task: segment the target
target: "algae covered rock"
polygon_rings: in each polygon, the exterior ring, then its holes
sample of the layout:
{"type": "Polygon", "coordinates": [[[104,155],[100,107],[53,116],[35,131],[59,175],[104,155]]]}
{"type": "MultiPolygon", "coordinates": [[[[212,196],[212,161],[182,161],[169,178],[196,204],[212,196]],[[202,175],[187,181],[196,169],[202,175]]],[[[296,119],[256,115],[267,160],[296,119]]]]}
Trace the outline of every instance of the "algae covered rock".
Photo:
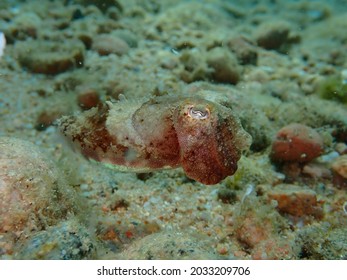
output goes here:
{"type": "Polygon", "coordinates": [[[239,63],[242,65],[248,65],[246,64],[255,65],[257,64],[258,56],[257,48],[251,42],[246,39],[242,37],[236,37],[229,40],[228,39],[227,45],[230,50],[235,53],[239,63]]]}
{"type": "Polygon", "coordinates": [[[135,259],[144,260],[159,259],[163,260],[192,259],[197,259],[201,260],[206,259],[214,259],[219,258],[212,249],[208,250],[209,246],[204,246],[204,241],[186,233],[174,232],[175,231],[169,232],[164,231],[147,236],[135,242],[126,250],[121,254],[120,258],[131,260],[135,259]]]}
{"type": "Polygon", "coordinates": [[[118,37],[111,34],[102,34],[98,36],[97,36],[93,42],[92,45],[92,49],[99,53],[99,55],[104,55],[115,54],[119,56],[121,56],[129,52],[129,46],[126,41],[118,37]]]}
{"type": "Polygon", "coordinates": [[[240,68],[238,64],[237,59],[232,53],[225,49],[221,48],[215,48],[207,54],[207,65],[213,69],[213,71],[211,75],[213,80],[216,82],[231,84],[237,84],[240,78],[240,68]]]}
{"type": "Polygon", "coordinates": [[[344,79],[341,76],[337,75],[333,75],[326,78],[322,80],[318,87],[318,93],[323,99],[332,100],[346,104],[347,104],[347,84],[344,79]]]}
{"type": "Polygon", "coordinates": [[[39,73],[51,75],[55,75],[66,71],[76,67],[83,67],[85,47],[81,41],[71,39],[60,42],[56,41],[38,40],[30,40],[16,43],[15,45],[19,63],[28,70],[34,73],[39,73]]]}
{"type": "Polygon", "coordinates": [[[71,260],[90,259],[94,257],[95,251],[95,247],[89,233],[85,227],[73,218],[72,220],[64,221],[57,225],[48,228],[47,230],[39,232],[31,237],[28,241],[23,244],[19,250],[19,252],[16,256],[17,259],[34,259],[57,260],[71,260]]]}
{"type": "Polygon", "coordinates": [[[335,159],[333,162],[331,167],[333,171],[333,184],[337,186],[346,188],[347,186],[347,153],[346,155],[342,155],[335,159]]]}
{"type": "Polygon", "coordinates": [[[343,155],[334,160],[332,167],[333,171],[337,173],[344,178],[347,179],[347,155],[343,155]]]}
{"type": "Polygon", "coordinates": [[[42,28],[42,20],[39,15],[33,12],[22,12],[15,16],[13,19],[4,30],[8,41],[13,42],[17,40],[24,40],[28,38],[36,38],[39,32],[40,28],[42,28]]]}
{"type": "Polygon", "coordinates": [[[181,80],[182,80],[187,83],[191,83],[196,81],[207,80],[211,73],[211,71],[208,66],[204,58],[202,60],[203,54],[200,52],[188,50],[184,50],[183,52],[182,50],[180,57],[179,56],[179,61],[182,66],[182,68],[179,74],[181,80]]]}
{"type": "Polygon", "coordinates": [[[14,138],[2,137],[0,140],[0,249],[0,255],[8,254],[12,254],[14,245],[22,239],[49,226],[54,225],[62,219],[66,218],[68,214],[77,212],[78,206],[77,200],[73,191],[66,187],[66,183],[57,169],[54,165],[41,150],[32,143],[14,138]]]}
{"type": "Polygon", "coordinates": [[[306,259],[319,260],[347,260],[347,229],[345,225],[343,225],[339,228],[333,228],[326,224],[321,225],[315,225],[302,229],[298,236],[297,240],[296,240],[299,245],[301,245],[301,251],[302,257],[306,259]]]}
{"type": "Polygon", "coordinates": [[[282,21],[270,21],[264,23],[260,25],[256,31],[255,37],[257,44],[265,49],[270,50],[280,50],[289,42],[289,38],[291,30],[291,26],[289,23],[282,21]]]}

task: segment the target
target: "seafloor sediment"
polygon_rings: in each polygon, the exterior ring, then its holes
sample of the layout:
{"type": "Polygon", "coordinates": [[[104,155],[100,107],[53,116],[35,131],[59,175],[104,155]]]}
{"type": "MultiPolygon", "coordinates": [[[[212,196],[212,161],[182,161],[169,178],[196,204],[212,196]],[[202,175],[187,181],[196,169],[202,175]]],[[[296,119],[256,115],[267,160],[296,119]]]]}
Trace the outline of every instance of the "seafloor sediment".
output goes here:
{"type": "Polygon", "coordinates": [[[47,0],[17,1],[5,0],[0,2],[0,32],[6,37],[6,46],[1,39],[0,79],[0,258],[5,259],[347,259],[347,32],[347,1],[241,1],[113,0],[105,1],[81,0],[51,1],[47,0]],[[203,92],[203,97],[228,107],[239,117],[243,127],[252,137],[252,144],[239,160],[237,172],[216,184],[207,186],[188,178],[181,168],[145,173],[129,173],[116,171],[86,159],[66,141],[57,126],[57,120],[66,115],[77,114],[110,101],[154,99],[163,96],[192,96],[203,92]]]}

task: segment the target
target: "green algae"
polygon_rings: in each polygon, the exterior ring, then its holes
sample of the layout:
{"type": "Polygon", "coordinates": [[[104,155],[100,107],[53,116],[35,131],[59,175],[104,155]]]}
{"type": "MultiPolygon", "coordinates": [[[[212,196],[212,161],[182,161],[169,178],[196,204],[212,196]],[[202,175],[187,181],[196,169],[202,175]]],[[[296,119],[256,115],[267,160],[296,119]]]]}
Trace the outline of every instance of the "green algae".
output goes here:
{"type": "Polygon", "coordinates": [[[328,77],[320,83],[318,91],[319,94],[323,99],[332,100],[342,103],[347,104],[347,85],[343,80],[340,75],[334,75],[328,77]]]}

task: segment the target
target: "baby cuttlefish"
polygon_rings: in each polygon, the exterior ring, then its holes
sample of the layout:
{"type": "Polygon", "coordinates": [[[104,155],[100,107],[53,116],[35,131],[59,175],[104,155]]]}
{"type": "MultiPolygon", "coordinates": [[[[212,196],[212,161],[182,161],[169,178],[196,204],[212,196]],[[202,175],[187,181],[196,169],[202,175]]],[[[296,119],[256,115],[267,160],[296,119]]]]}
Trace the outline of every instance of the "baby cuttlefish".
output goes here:
{"type": "Polygon", "coordinates": [[[164,96],[152,98],[144,102],[123,100],[115,103],[108,102],[104,105],[73,116],[62,117],[58,123],[63,134],[76,144],[84,156],[122,171],[139,172],[149,172],[155,170],[182,167],[188,177],[207,185],[216,184],[226,177],[235,173],[237,169],[237,164],[243,150],[248,149],[251,143],[251,137],[242,127],[240,122],[231,109],[224,106],[199,97],[181,96],[164,96]]]}

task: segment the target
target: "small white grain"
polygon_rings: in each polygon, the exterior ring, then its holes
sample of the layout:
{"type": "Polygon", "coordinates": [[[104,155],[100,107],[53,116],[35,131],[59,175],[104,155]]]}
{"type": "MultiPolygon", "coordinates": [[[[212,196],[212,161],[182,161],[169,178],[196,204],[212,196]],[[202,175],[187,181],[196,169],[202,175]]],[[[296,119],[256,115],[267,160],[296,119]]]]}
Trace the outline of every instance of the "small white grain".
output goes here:
{"type": "Polygon", "coordinates": [[[0,59],[3,56],[4,50],[6,46],[6,39],[4,34],[0,31],[0,59]]]}

